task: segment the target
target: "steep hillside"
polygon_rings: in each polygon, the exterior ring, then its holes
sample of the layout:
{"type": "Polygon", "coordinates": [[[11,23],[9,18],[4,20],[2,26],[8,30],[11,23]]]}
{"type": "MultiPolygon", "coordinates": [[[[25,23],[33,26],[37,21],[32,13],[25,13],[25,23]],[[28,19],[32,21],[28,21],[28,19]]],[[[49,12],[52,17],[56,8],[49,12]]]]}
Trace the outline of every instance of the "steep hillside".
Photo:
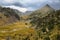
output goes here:
{"type": "Polygon", "coordinates": [[[16,21],[20,20],[20,17],[18,15],[13,9],[0,7],[0,26],[8,24],[7,25],[10,23],[16,22],[16,21]]]}
{"type": "MultiPolygon", "coordinates": [[[[29,19],[31,22],[30,22],[31,23],[33,28],[35,28],[38,31],[38,34],[40,38],[44,40],[60,40],[59,38],[57,38],[58,36],[57,35],[60,35],[60,10],[56,10],[56,11],[51,8],[51,9],[49,5],[43,7],[45,7],[40,9],[42,9],[32,12],[32,14],[29,16],[29,19]],[[48,6],[48,7],[47,7],[48,6]],[[48,9],[48,10],[47,10],[48,9]],[[41,15],[42,14],[42,15],[41,15]],[[45,14],[45,15],[44,14],[45,14]],[[56,36],[57,36],[57,37],[56,36]]],[[[60,37],[60,36],[59,37],[60,37]]]]}

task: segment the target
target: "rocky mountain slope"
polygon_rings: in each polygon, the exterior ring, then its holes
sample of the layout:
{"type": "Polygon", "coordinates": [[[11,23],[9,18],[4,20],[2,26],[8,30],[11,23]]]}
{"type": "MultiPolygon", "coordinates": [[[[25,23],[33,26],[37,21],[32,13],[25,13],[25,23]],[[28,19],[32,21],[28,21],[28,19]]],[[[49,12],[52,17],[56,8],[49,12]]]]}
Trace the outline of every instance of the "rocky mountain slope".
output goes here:
{"type": "Polygon", "coordinates": [[[19,20],[20,20],[20,18],[16,12],[15,13],[14,9],[7,8],[1,7],[0,8],[0,26],[4,25],[15,22],[19,20]]]}
{"type": "MultiPolygon", "coordinates": [[[[29,15],[29,19],[31,22],[30,22],[32,25],[33,28],[35,28],[38,31],[38,33],[40,36],[41,39],[43,39],[43,40],[50,40],[51,39],[51,40],[60,40],[60,38],[58,38],[56,37],[57,35],[60,35],[60,32],[59,32],[60,31],[60,10],[54,10],[52,7],[49,6],[49,5],[47,5],[43,7],[41,9],[39,9],[33,12],[33,11],[31,15],[29,15]],[[56,32],[54,33],[54,32],[56,32]],[[46,38],[46,37],[48,37],[46,38]],[[52,36],[51,36],[52,35],[52,36]],[[56,35],[56,36],[55,35],[56,35]],[[42,37],[42,38],[41,37],[42,37]],[[51,38],[52,37],[52,38],[51,38]]],[[[59,37],[60,37],[60,36],[59,37]]]]}
{"type": "Polygon", "coordinates": [[[44,17],[50,13],[51,12],[55,11],[51,6],[50,8],[50,4],[49,6],[48,4],[39,9],[33,12],[32,13],[30,16],[33,15],[34,16],[38,16],[39,14],[40,17],[44,17]]]}

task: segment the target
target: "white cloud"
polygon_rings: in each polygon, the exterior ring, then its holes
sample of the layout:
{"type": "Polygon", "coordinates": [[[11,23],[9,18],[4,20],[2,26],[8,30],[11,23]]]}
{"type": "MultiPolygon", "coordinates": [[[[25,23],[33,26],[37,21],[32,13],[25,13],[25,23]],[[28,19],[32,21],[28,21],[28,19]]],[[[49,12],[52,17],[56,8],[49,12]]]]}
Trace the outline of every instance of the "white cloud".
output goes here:
{"type": "Polygon", "coordinates": [[[20,2],[24,4],[28,4],[31,3],[32,4],[37,3],[41,2],[39,3],[44,2],[48,0],[20,0],[20,2]]]}
{"type": "Polygon", "coordinates": [[[21,12],[26,12],[27,10],[27,8],[18,7],[13,5],[11,6],[3,6],[5,7],[15,9],[19,10],[21,12]]]}
{"type": "Polygon", "coordinates": [[[60,1],[60,0],[48,0],[49,3],[59,3],[60,1]]]}
{"type": "Polygon", "coordinates": [[[38,3],[40,4],[45,2],[52,3],[56,3],[60,2],[60,0],[2,0],[4,1],[0,0],[5,3],[4,4],[8,3],[6,4],[11,3],[9,4],[13,3],[17,3],[15,2],[20,3],[24,5],[28,5],[32,4],[30,5],[38,3]]]}
{"type": "MultiPolygon", "coordinates": [[[[11,4],[12,5],[16,5],[14,3],[19,3],[23,5],[23,7],[26,7],[27,9],[23,8],[21,10],[21,7],[13,6],[9,6],[9,7],[17,9],[23,12],[24,11],[28,10],[26,9],[30,10],[34,10],[33,9],[41,6],[38,5],[42,5],[44,3],[53,4],[60,3],[60,0],[2,0],[4,1],[0,0],[0,4],[3,2],[4,5],[9,4],[7,5],[11,4]]],[[[18,5],[19,4],[17,4],[17,5],[18,5]]]]}
{"type": "Polygon", "coordinates": [[[14,3],[14,0],[4,0],[5,3],[14,3]]]}
{"type": "Polygon", "coordinates": [[[25,5],[30,4],[41,3],[49,1],[47,2],[51,3],[56,3],[60,2],[60,0],[2,0],[4,1],[0,0],[1,2],[8,3],[15,3],[16,2],[21,3],[25,5]]]}
{"type": "Polygon", "coordinates": [[[21,3],[26,3],[24,4],[29,3],[36,3],[41,2],[39,3],[44,2],[59,2],[60,0],[20,0],[21,3]]]}

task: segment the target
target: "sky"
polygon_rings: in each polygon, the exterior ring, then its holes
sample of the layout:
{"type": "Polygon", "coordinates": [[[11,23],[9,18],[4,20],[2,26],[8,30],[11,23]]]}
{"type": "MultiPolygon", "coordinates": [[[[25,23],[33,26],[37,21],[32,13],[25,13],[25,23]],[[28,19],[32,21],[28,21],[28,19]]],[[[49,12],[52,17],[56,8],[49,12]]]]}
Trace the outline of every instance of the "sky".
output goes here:
{"type": "Polygon", "coordinates": [[[3,6],[13,8],[17,9],[21,10],[25,12],[25,11],[30,10],[30,11],[33,10],[39,9],[41,7],[46,4],[48,4],[52,6],[52,7],[56,9],[60,9],[60,0],[0,0],[0,5],[3,6]],[[19,9],[19,8],[20,8],[21,9],[19,9]]]}

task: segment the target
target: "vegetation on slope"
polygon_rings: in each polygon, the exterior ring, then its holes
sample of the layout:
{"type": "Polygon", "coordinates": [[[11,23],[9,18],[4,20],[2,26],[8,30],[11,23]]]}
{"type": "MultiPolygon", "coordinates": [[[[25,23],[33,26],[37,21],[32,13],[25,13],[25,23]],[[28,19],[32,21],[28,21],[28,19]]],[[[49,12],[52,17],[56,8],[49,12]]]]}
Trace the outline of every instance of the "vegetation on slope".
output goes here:
{"type": "MultiPolygon", "coordinates": [[[[48,14],[47,16],[44,17],[42,17],[39,14],[41,14],[41,12],[40,13],[35,13],[35,14],[33,13],[34,15],[31,14],[29,19],[32,21],[30,22],[34,28],[37,30],[40,38],[42,37],[43,40],[60,40],[60,39],[57,39],[58,36],[57,35],[60,35],[59,31],[60,31],[60,10],[52,11],[52,12],[50,12],[50,13],[49,12],[45,14],[48,14]],[[46,37],[48,37],[46,38],[46,37]],[[49,14],[48,14],[49,13],[49,14]],[[56,35],[56,36],[55,35],[56,35]],[[57,36],[57,37],[56,36],[57,36]],[[52,37],[52,38],[51,38],[52,37]]],[[[60,38],[60,37],[59,38],[60,38]]]]}

